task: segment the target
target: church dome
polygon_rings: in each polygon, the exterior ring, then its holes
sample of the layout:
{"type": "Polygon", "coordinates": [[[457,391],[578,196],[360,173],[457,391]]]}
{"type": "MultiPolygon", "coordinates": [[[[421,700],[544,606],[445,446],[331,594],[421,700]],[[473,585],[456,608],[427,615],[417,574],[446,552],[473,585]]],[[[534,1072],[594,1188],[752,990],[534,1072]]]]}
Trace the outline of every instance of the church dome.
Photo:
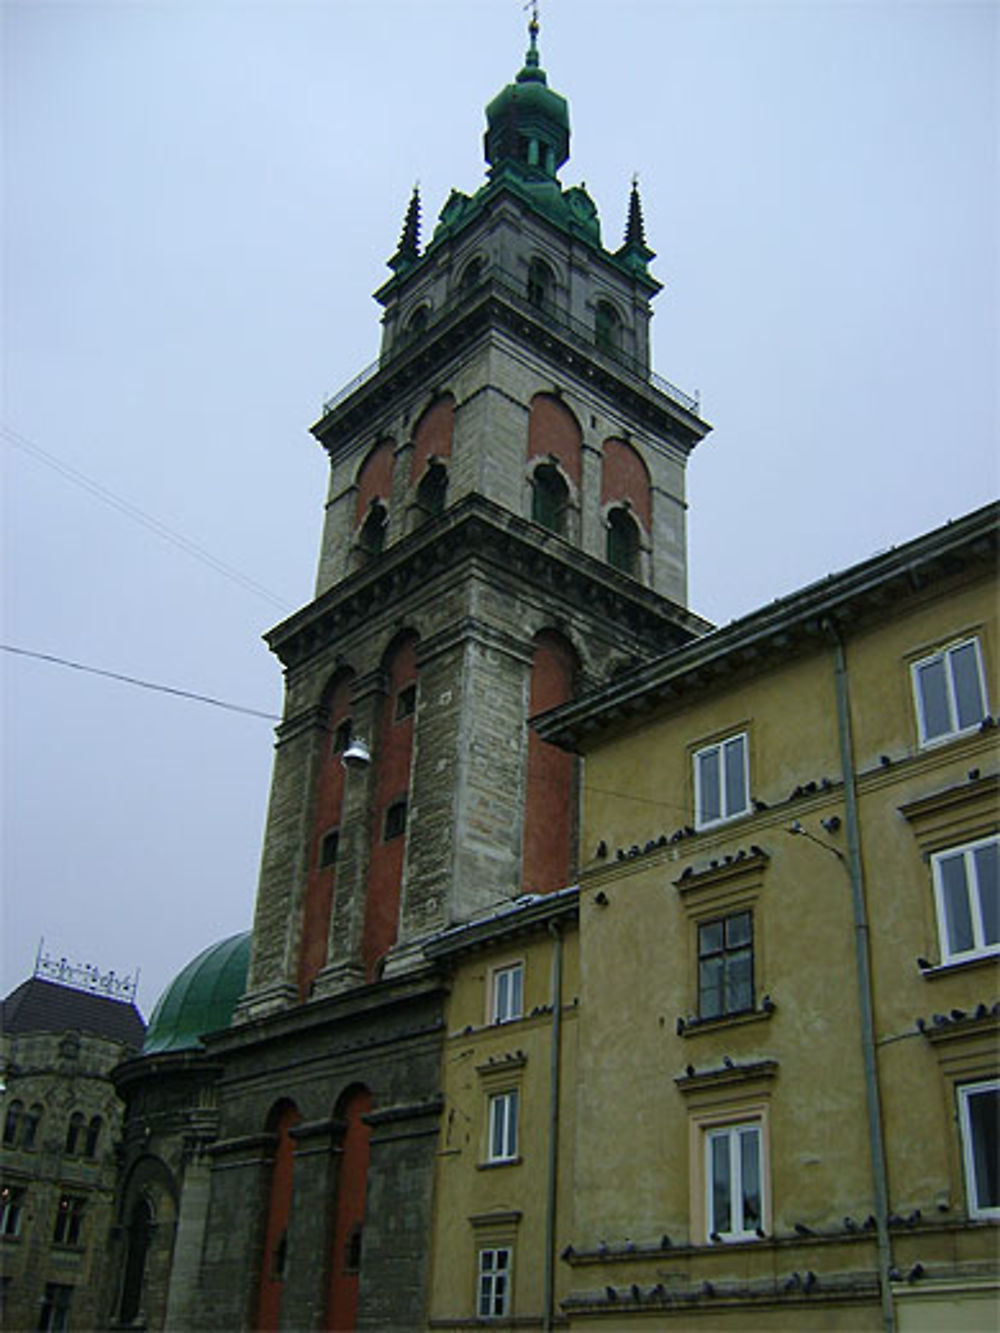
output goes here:
{"type": "Polygon", "coordinates": [[[554,177],[557,170],[568,158],[570,136],[568,106],[565,98],[548,88],[546,74],[541,68],[537,44],[538,24],[534,17],[529,27],[530,43],[524,65],[513,82],[505,87],[488,105],[485,144],[486,159],[492,168],[514,165],[522,172],[554,177]]]}
{"type": "Polygon", "coordinates": [[[189,963],[174,979],[162,994],[153,1011],[142,1048],[142,1055],[203,1048],[202,1035],[228,1026],[237,1002],[245,989],[250,955],[251,931],[230,937],[207,948],[189,963]]]}

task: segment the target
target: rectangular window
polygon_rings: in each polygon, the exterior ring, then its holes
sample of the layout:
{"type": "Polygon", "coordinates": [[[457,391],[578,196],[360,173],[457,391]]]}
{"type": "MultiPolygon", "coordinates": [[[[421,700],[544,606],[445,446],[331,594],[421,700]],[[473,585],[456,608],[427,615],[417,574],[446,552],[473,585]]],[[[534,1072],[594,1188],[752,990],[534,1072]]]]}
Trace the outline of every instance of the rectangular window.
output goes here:
{"type": "Polygon", "coordinates": [[[993,1080],[958,1086],[959,1112],[969,1214],[973,1217],[1000,1218],[1000,1081],[993,1080]]]}
{"type": "Polygon", "coordinates": [[[1000,947],[1000,839],[996,836],[935,854],[932,859],[942,961],[953,961],[995,953],[1000,947]]]}
{"type": "Polygon", "coordinates": [[[509,1247],[483,1249],[479,1250],[477,1315],[481,1318],[493,1318],[508,1315],[510,1308],[510,1285],[512,1265],[512,1251],[509,1247]]]}
{"type": "Polygon", "coordinates": [[[913,664],[912,672],[921,744],[931,744],[971,730],[979,725],[987,714],[985,687],[978,639],[972,638],[942,650],[913,664]]]}
{"type": "Polygon", "coordinates": [[[80,1245],[81,1233],[85,1203],[85,1198],[63,1194],[60,1198],[57,1210],[53,1238],[53,1243],[71,1246],[80,1245]]]}
{"type": "Polygon", "coordinates": [[[495,1023],[503,1023],[512,1021],[521,1017],[523,1000],[523,965],[518,963],[496,970],[493,974],[491,1021],[495,1023]]]}
{"type": "Polygon", "coordinates": [[[695,820],[697,828],[704,828],[746,813],[749,807],[748,756],[747,734],[743,733],[697,751],[694,756],[695,800],[695,820]]]}
{"type": "Polygon", "coordinates": [[[407,802],[405,798],[396,801],[387,808],[384,819],[384,841],[388,841],[401,836],[405,833],[407,818],[407,802]]]}
{"type": "Polygon", "coordinates": [[[0,1235],[11,1237],[18,1235],[20,1231],[21,1215],[25,1194],[25,1188],[16,1186],[4,1185],[0,1192],[0,1235]]]}
{"type": "Polygon", "coordinates": [[[762,1187],[761,1126],[755,1123],[709,1130],[706,1136],[706,1211],[709,1239],[742,1240],[757,1238],[762,1227],[763,1208],[762,1187]]]}
{"type": "Polygon", "coordinates": [[[41,1333],[60,1333],[68,1328],[69,1309],[73,1291],[72,1286],[47,1282],[45,1289],[38,1327],[41,1333]]]}
{"type": "Polygon", "coordinates": [[[323,837],[320,844],[319,861],[319,868],[328,868],[336,863],[339,847],[339,830],[335,829],[327,832],[323,837]]]}
{"type": "Polygon", "coordinates": [[[698,925],[698,968],[699,1018],[709,1019],[753,1009],[753,929],[751,911],[745,911],[698,925]]]}
{"type": "Polygon", "coordinates": [[[518,1091],[515,1089],[491,1096],[489,1100],[489,1146],[488,1159],[493,1162],[514,1160],[517,1155],[517,1137],[518,1091]]]}
{"type": "Polygon", "coordinates": [[[412,716],[416,709],[416,684],[411,684],[401,688],[397,695],[394,720],[398,722],[412,716]]]}

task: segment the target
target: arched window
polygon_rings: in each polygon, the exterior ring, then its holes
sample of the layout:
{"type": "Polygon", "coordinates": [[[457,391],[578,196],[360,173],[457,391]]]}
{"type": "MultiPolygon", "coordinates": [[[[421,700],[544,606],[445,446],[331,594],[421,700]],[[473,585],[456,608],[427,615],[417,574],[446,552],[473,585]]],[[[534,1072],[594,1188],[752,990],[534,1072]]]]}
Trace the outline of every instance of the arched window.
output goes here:
{"type": "Polygon", "coordinates": [[[536,257],[531,260],[529,267],[527,286],[527,296],[530,303],[535,306],[542,309],[549,309],[553,306],[555,283],[554,276],[550,267],[542,260],[536,257]]]}
{"type": "Polygon", "coordinates": [[[359,539],[359,549],[368,560],[381,554],[384,548],[388,518],[387,510],[381,502],[374,501],[360,530],[359,539]]]}
{"type": "Polygon", "coordinates": [[[621,322],[616,310],[608,301],[598,301],[595,314],[595,340],[599,349],[611,354],[619,352],[621,348],[621,322]]]}
{"type": "Polygon", "coordinates": [[[411,315],[407,324],[406,331],[409,338],[415,337],[424,331],[429,321],[430,309],[428,305],[422,304],[411,315]]]}
{"type": "Polygon", "coordinates": [[[145,1197],[140,1197],[133,1206],[128,1225],[126,1262],[119,1311],[119,1322],[123,1325],[129,1325],[136,1319],[140,1312],[146,1260],[153,1229],[153,1213],[151,1205],[145,1197]]]}
{"type": "Polygon", "coordinates": [[[13,1100],[9,1106],[4,1124],[3,1141],[4,1146],[13,1146],[16,1141],[19,1126],[24,1109],[23,1104],[20,1100],[13,1100]]]}
{"type": "Polygon", "coordinates": [[[535,470],[532,479],[532,519],[541,526],[560,535],[565,535],[566,517],[569,495],[567,485],[554,464],[540,464],[535,470]]]}
{"type": "Polygon", "coordinates": [[[85,1157],[93,1159],[96,1156],[102,1123],[101,1117],[95,1115],[90,1121],[87,1128],[84,1152],[85,1157]]]}
{"type": "Polygon", "coordinates": [[[24,1125],[22,1137],[22,1147],[27,1151],[33,1150],[36,1144],[37,1134],[43,1113],[43,1107],[36,1102],[24,1116],[24,1125]]]}
{"type": "Polygon", "coordinates": [[[608,515],[606,545],[607,562],[616,569],[633,576],[637,574],[639,551],[639,531],[636,522],[625,508],[613,508],[608,515]]]}
{"type": "Polygon", "coordinates": [[[481,257],[474,257],[467,265],[462,274],[459,287],[464,290],[472,288],[480,282],[483,276],[484,264],[481,257]]]}
{"type": "Polygon", "coordinates": [[[448,481],[447,468],[437,460],[432,460],[417,489],[417,507],[422,521],[437,516],[444,512],[448,481]]]}
{"type": "Polygon", "coordinates": [[[65,1154],[72,1156],[81,1150],[85,1124],[85,1120],[82,1112],[73,1112],[68,1125],[65,1148],[65,1154]]]}

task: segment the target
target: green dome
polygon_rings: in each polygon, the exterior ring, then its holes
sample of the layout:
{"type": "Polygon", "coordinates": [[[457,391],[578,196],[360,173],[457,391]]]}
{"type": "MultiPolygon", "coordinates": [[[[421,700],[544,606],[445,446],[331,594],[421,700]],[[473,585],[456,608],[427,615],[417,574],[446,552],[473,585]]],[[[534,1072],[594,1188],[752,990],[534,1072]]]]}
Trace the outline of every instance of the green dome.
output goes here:
{"type": "Polygon", "coordinates": [[[202,1035],[228,1026],[237,1002],[245,989],[250,956],[251,932],[244,932],[210,946],[189,963],[168,986],[157,1003],[150,1020],[142,1048],[143,1055],[173,1051],[203,1048],[202,1035]]]}
{"type": "Polygon", "coordinates": [[[541,68],[537,45],[538,23],[534,17],[529,25],[530,43],[524,64],[513,83],[506,86],[489,104],[486,111],[485,156],[491,167],[514,166],[522,173],[552,177],[569,156],[569,117],[566,99],[548,88],[546,74],[541,68]]]}

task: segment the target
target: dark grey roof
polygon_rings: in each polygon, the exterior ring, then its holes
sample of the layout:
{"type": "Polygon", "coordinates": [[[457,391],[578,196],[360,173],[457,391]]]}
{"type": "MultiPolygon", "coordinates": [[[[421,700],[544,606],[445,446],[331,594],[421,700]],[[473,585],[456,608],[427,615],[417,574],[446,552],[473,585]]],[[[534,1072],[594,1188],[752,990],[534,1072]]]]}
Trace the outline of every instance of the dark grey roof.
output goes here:
{"type": "Polygon", "coordinates": [[[97,1035],[138,1049],[142,1045],[146,1026],[141,1015],[134,1005],[101,995],[72,988],[33,976],[20,985],[3,1001],[0,1025],[5,1033],[12,1035],[43,1032],[56,1033],[75,1031],[97,1035]]]}

